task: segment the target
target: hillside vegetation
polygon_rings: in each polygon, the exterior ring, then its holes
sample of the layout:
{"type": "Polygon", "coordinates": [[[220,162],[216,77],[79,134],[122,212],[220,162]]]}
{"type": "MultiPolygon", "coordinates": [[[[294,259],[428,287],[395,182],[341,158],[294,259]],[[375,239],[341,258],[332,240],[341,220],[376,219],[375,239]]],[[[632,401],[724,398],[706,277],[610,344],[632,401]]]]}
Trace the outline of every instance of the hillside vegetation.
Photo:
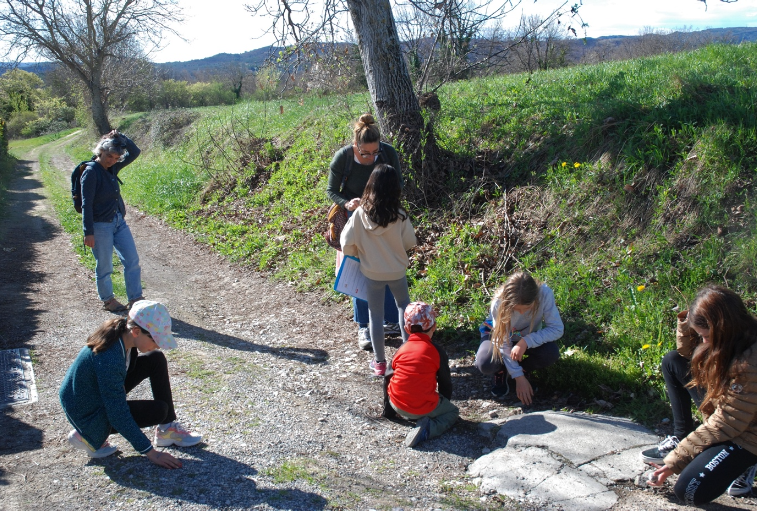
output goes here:
{"type": "MultiPolygon", "coordinates": [[[[492,292],[513,269],[527,269],[553,287],[566,326],[560,363],[537,379],[537,385],[615,404],[615,411],[647,420],[663,408],[664,388],[658,366],[661,356],[674,346],[674,318],[705,282],[718,282],[737,290],[755,310],[757,250],[755,188],[757,170],[757,44],[715,45],[694,52],[525,75],[495,77],[451,84],[440,90],[441,111],[428,115],[446,159],[442,174],[446,195],[408,204],[421,244],[413,253],[409,276],[412,298],[433,302],[440,310],[441,338],[453,353],[474,352],[478,345],[477,326],[486,315],[492,292]]],[[[135,137],[144,150],[142,157],[122,173],[126,201],[183,229],[227,256],[304,289],[323,288],[326,299],[345,300],[332,292],[334,253],[323,241],[328,165],[334,152],[350,140],[350,123],[370,107],[368,96],[306,97],[296,100],[135,115],[124,119],[118,128],[135,137]]],[[[89,151],[82,145],[70,148],[76,161],[89,151]]],[[[407,175],[409,188],[418,176],[407,175]]]]}

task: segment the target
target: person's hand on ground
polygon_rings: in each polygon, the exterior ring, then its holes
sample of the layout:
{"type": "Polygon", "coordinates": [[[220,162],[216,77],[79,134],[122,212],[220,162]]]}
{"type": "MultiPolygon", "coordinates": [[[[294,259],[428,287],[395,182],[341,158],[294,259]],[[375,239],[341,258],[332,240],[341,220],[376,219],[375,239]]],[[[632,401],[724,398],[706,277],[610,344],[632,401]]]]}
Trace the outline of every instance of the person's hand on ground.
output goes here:
{"type": "Polygon", "coordinates": [[[651,465],[657,468],[656,469],[648,482],[648,485],[657,487],[662,486],[666,479],[674,473],[667,465],[660,466],[656,464],[652,463],[651,465]]]}
{"type": "Polygon", "coordinates": [[[151,462],[164,468],[173,469],[182,467],[181,461],[177,459],[170,454],[166,452],[157,451],[156,449],[151,449],[146,455],[151,462]]]}
{"type": "Polygon", "coordinates": [[[515,378],[516,386],[516,394],[518,398],[523,404],[527,406],[531,404],[533,395],[533,390],[531,385],[524,375],[519,377],[515,378]]]}
{"type": "Polygon", "coordinates": [[[86,235],[84,238],[84,245],[90,248],[94,248],[95,244],[95,239],[94,235],[86,235]]]}
{"type": "Polygon", "coordinates": [[[525,340],[521,338],[516,345],[512,348],[511,353],[511,359],[518,362],[522,360],[524,354],[527,348],[527,344],[525,340]]]}

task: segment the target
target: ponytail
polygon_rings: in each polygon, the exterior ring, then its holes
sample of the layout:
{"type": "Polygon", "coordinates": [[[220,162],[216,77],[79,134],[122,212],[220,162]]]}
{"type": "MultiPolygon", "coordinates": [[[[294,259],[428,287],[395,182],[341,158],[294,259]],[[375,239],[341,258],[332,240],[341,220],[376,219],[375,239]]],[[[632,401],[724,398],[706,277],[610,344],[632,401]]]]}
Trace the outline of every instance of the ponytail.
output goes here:
{"type": "Polygon", "coordinates": [[[91,348],[94,353],[105,351],[111,347],[126,331],[139,326],[131,318],[125,317],[120,317],[105,321],[97,330],[88,337],[86,345],[91,348]]]}

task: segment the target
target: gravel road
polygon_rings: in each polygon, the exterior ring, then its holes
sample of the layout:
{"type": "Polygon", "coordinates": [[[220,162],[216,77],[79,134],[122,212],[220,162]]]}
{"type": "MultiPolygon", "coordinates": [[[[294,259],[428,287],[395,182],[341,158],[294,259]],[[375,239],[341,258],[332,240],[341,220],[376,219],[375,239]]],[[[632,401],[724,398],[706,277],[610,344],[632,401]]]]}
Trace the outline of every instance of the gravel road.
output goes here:
{"type": "MultiPolygon", "coordinates": [[[[347,304],[330,302],[320,294],[296,293],[290,285],[268,281],[250,270],[227,262],[186,235],[132,209],[127,216],[141,257],[146,297],[165,303],[173,318],[179,348],[167,353],[179,420],[206,437],[197,447],[168,449],[185,463],[181,470],[169,471],[153,466],[118,435],[112,438],[121,452],[100,460],[91,460],[68,445],[65,437],[70,428],[58,403],[57,391],[63,375],[87,337],[109,314],[100,310],[91,273],[80,265],[46,198],[40,181],[36,150],[19,163],[6,216],[0,220],[0,349],[24,347],[32,350],[39,402],[2,409],[0,422],[0,510],[161,509],[203,510],[208,509],[545,509],[532,503],[508,500],[496,495],[482,495],[466,476],[466,467],[486,450],[496,448],[477,433],[477,422],[520,411],[484,397],[488,382],[473,372],[471,355],[451,353],[456,402],[463,418],[450,432],[413,450],[402,445],[409,424],[380,419],[381,382],[368,374],[369,355],[357,349],[355,328],[347,304]]],[[[631,483],[614,488],[620,497],[617,510],[678,509],[671,492],[635,489],[631,483]]],[[[752,499],[722,499],[710,509],[756,509],[752,499]]],[[[62,171],[69,171],[71,161],[56,155],[52,163],[62,171]]],[[[540,396],[539,407],[561,406],[550,396],[540,396]]],[[[62,140],[49,145],[50,154],[61,154],[62,140]]],[[[399,346],[399,338],[389,342],[389,355],[399,346]]],[[[149,395],[149,389],[137,388],[135,395],[149,395]]]]}

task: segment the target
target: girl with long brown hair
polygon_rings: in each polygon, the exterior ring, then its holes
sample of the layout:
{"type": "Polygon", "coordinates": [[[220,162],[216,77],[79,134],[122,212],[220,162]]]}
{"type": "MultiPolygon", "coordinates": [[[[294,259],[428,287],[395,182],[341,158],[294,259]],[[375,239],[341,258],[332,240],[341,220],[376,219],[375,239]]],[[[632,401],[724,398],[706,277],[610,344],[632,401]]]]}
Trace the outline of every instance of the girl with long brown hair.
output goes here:
{"type": "Polygon", "coordinates": [[[540,283],[527,272],[519,272],[510,276],[496,292],[492,302],[490,315],[481,327],[482,340],[476,356],[475,365],[485,375],[493,374],[495,380],[492,392],[497,398],[509,394],[509,379],[514,379],[517,397],[527,406],[532,402],[533,390],[526,374],[549,366],[558,360],[560,353],[555,341],[562,336],[564,329],[555,301],[554,294],[546,284],[540,283]],[[528,358],[522,358],[527,350],[528,358]]]}
{"type": "Polygon", "coordinates": [[[360,271],[366,278],[367,301],[369,313],[369,321],[374,358],[369,364],[376,376],[384,376],[387,366],[385,352],[383,323],[385,288],[389,287],[395,298],[394,306],[398,313],[403,341],[407,340],[408,334],[404,329],[403,313],[410,301],[406,273],[409,262],[407,251],[416,245],[415,233],[407,214],[400,206],[401,191],[398,172],[392,166],[380,164],[373,170],[364,191],[360,205],[350,219],[341,234],[341,244],[345,255],[355,256],[360,259],[360,271]]]}
{"type": "Polygon", "coordinates": [[[671,474],[680,474],[673,490],[685,504],[700,505],[711,501],[726,491],[732,496],[751,494],[757,462],[757,321],[736,293],[722,286],[708,285],[699,292],[688,310],[678,314],[677,350],[669,352],[663,359],[662,369],[674,417],[674,436],[667,437],[659,446],[642,452],[642,459],[656,467],[649,484],[659,487],[671,474]],[[703,423],[694,430],[690,407],[693,399],[703,416],[703,423]]]}

